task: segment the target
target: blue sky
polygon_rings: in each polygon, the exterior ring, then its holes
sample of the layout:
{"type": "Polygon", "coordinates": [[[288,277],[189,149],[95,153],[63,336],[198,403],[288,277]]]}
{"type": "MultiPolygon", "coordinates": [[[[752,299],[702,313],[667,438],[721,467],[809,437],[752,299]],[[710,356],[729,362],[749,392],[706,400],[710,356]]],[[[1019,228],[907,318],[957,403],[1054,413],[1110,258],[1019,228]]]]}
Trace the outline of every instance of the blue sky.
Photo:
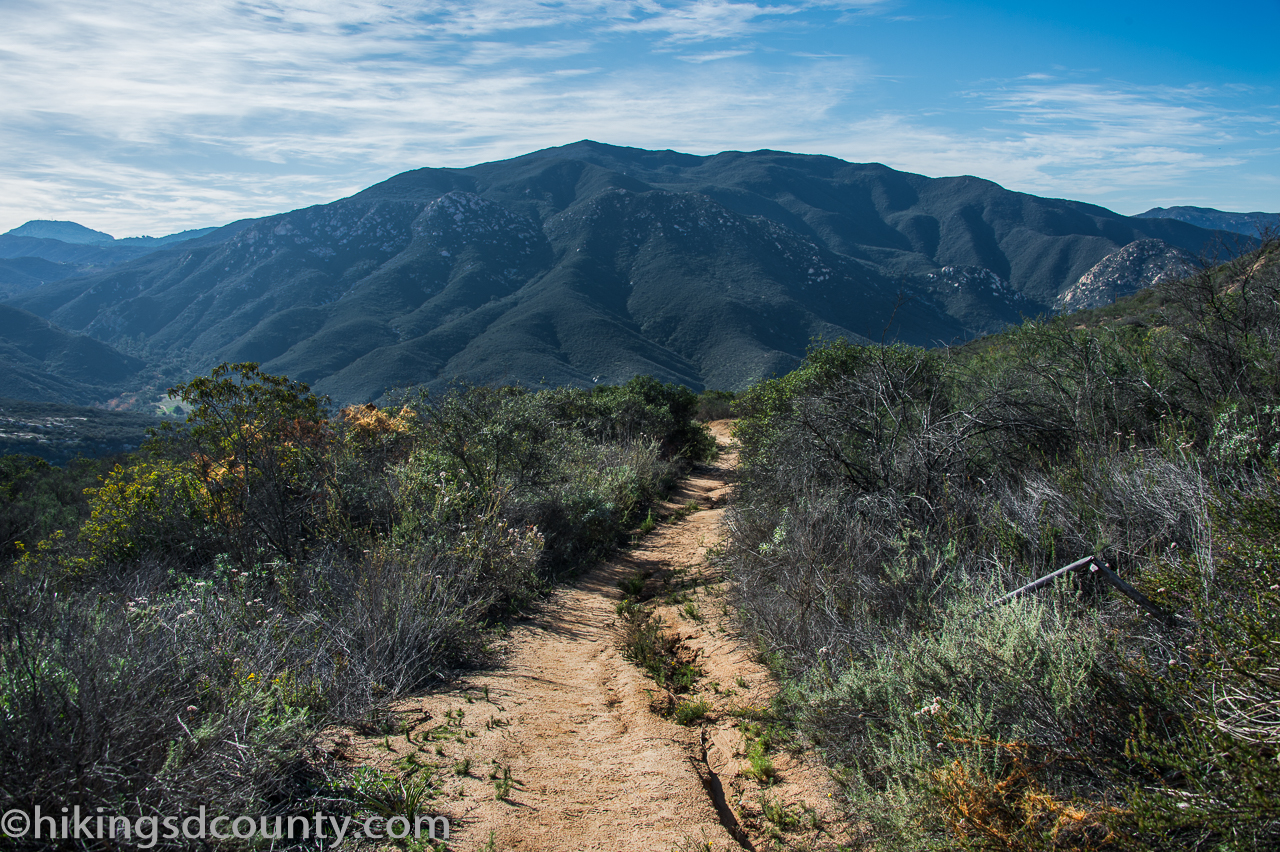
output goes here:
{"type": "Polygon", "coordinates": [[[1280,211],[1280,56],[1271,44],[1280,28],[1279,0],[1247,0],[1215,7],[1201,2],[943,2],[939,0],[211,0],[180,6],[155,0],[0,0],[0,232],[33,218],[68,219],[120,236],[156,235],[335,200],[408,168],[471,165],[587,138],[613,144],[698,153],[771,148],[876,162],[932,176],[974,174],[1029,193],[1091,201],[1127,214],[1180,203],[1244,211],[1280,211]]]}

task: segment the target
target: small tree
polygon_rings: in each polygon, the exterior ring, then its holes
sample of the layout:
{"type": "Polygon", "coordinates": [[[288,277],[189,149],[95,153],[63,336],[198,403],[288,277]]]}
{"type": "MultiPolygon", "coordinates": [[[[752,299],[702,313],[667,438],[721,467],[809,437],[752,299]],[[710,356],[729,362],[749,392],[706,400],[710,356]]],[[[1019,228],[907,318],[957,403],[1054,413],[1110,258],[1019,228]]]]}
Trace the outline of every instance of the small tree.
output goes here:
{"type": "Polygon", "coordinates": [[[169,393],[192,407],[184,435],[191,445],[199,479],[208,493],[213,520],[226,532],[229,555],[243,566],[253,564],[263,547],[290,562],[302,556],[316,515],[323,504],[325,452],[329,439],[322,403],[306,384],[261,372],[255,362],[219,365],[206,377],[199,377],[170,389],[169,393]]]}

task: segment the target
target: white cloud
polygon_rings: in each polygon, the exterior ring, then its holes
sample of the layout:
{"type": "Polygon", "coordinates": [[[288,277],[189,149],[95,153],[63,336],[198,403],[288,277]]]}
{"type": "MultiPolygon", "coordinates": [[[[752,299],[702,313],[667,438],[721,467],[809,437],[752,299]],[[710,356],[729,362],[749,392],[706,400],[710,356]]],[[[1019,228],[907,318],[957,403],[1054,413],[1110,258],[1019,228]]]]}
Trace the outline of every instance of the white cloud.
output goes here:
{"type": "Polygon", "coordinates": [[[635,0],[629,15],[619,17],[612,26],[617,31],[659,33],[665,36],[662,43],[672,45],[746,37],[756,33],[761,25],[766,23],[779,24],[800,13],[820,9],[848,12],[878,11],[889,5],[888,0],[864,0],[860,2],[840,0],[781,0],[771,3],[766,0],[761,2],[724,0],[681,0],[677,2],[660,2],[656,0],[635,0]]]}
{"type": "Polygon", "coordinates": [[[931,174],[975,173],[1027,191],[1103,199],[1116,187],[1164,184],[1240,162],[1244,127],[1254,149],[1280,128],[1277,116],[1237,116],[1221,105],[1231,95],[1212,90],[1091,85],[1034,74],[968,95],[962,111],[910,112],[898,105],[870,110],[859,98],[890,72],[856,57],[773,46],[765,37],[777,28],[798,33],[835,13],[885,13],[894,3],[791,0],[215,0],[195,5],[160,4],[157,0],[76,0],[72,3],[1,0],[0,87],[5,99],[0,135],[0,232],[29,218],[69,218],[118,235],[206,225],[332,199],[402,170],[422,166],[464,166],[585,138],[702,153],[770,147],[878,161],[931,174]],[[985,117],[978,126],[962,126],[974,112],[985,117]]]}
{"type": "Polygon", "coordinates": [[[638,5],[636,20],[616,22],[613,28],[622,31],[663,33],[668,42],[681,43],[740,37],[749,32],[753,23],[764,17],[793,14],[803,8],[798,5],[764,6],[749,2],[730,2],[726,0],[699,0],[674,6],[665,6],[652,0],[643,0],[638,5]]]}
{"type": "Polygon", "coordinates": [[[1143,143],[1152,140],[1198,144],[1226,140],[1230,134],[1215,125],[1217,117],[1201,99],[1209,93],[1196,89],[1171,89],[1167,88],[1125,89],[1080,83],[1055,83],[1046,85],[1024,84],[980,93],[975,96],[988,102],[988,108],[1005,113],[1013,124],[1035,127],[1048,127],[1057,130],[1077,128],[1082,134],[1108,137],[1121,144],[1143,143]]]}
{"type": "Polygon", "coordinates": [[[1140,87],[1033,80],[966,93],[983,108],[979,113],[995,120],[959,131],[945,126],[946,113],[932,118],[930,123],[893,111],[854,122],[844,143],[831,138],[831,153],[853,159],[875,158],[891,166],[933,175],[975,174],[1016,190],[1143,209],[1139,196],[1176,188],[1187,180],[1244,164],[1247,155],[1236,143],[1254,118],[1234,113],[1220,93],[1202,88],[1140,87]]]}
{"type": "Polygon", "coordinates": [[[682,61],[694,64],[700,64],[725,59],[733,58],[750,54],[751,50],[726,50],[696,54],[689,54],[677,55],[676,58],[682,61]]]}
{"type": "Polygon", "coordinates": [[[816,97],[824,109],[838,94],[830,81],[803,75],[772,78],[734,62],[756,48],[732,40],[758,32],[759,21],[786,17],[813,2],[593,0],[386,3],[369,0],[252,3],[218,0],[193,6],[163,5],[151,0],[81,0],[71,5],[39,1],[6,9],[6,28],[0,32],[0,86],[7,94],[0,141],[8,155],[0,166],[0,215],[16,224],[28,217],[95,218],[94,225],[110,232],[183,227],[276,210],[332,195],[339,187],[419,165],[463,165],[591,136],[639,144],[657,137],[676,147],[733,146],[758,138],[763,111],[789,111],[816,97]],[[671,70],[662,57],[676,43],[687,46],[716,40],[716,49],[681,52],[685,62],[715,64],[715,75],[671,70]],[[619,69],[619,53],[629,52],[627,69],[619,69]]]}

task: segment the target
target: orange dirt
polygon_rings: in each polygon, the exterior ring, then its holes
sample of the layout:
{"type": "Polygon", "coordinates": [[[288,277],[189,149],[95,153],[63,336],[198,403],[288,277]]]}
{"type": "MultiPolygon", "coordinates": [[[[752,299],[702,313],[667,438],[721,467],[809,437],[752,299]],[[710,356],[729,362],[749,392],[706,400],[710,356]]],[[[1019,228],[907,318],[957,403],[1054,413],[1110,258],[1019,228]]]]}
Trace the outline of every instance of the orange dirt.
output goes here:
{"type": "Polygon", "coordinates": [[[425,808],[448,817],[452,826],[451,849],[638,852],[683,850],[834,849],[848,838],[829,797],[836,788],[814,757],[775,745],[767,756],[777,776],[767,785],[750,777],[748,722],[761,716],[776,688],[768,671],[736,633],[723,582],[706,558],[723,537],[722,518],[737,455],[729,446],[730,423],[721,420],[711,427],[726,450],[715,465],[698,467],[661,511],[668,515],[696,500],[700,509],[681,520],[661,524],[632,549],[592,569],[548,598],[531,620],[514,626],[504,643],[501,666],[469,675],[434,692],[400,701],[394,708],[408,734],[363,737],[347,732],[330,733],[328,748],[347,760],[398,772],[418,762],[435,766],[444,791],[425,808]],[[703,673],[691,694],[671,697],[621,652],[618,582],[646,574],[645,592],[682,660],[692,660],[703,673]],[[708,715],[686,727],[668,717],[675,701],[708,703],[708,715]]]}

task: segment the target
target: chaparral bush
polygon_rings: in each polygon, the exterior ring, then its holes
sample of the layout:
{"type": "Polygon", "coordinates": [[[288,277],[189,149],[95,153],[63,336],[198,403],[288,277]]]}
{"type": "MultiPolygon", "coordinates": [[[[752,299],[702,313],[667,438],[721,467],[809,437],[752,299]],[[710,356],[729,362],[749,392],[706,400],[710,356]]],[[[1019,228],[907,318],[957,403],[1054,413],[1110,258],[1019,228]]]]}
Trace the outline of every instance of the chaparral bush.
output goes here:
{"type": "Polygon", "coordinates": [[[753,387],[739,399],[742,470],[724,558],[745,624],[775,660],[786,683],[779,706],[830,758],[844,782],[851,817],[869,828],[874,848],[1087,849],[1110,847],[1273,849],[1280,820],[1275,661],[1277,596],[1274,556],[1280,366],[1280,241],[1266,240],[1258,251],[1166,284],[1132,317],[1119,304],[1106,312],[1033,321],[965,347],[943,351],[834,342],[815,347],[795,373],[753,387]],[[1065,564],[1093,554],[1159,605],[1153,616],[1084,570],[995,610],[987,602],[1065,564]]]}
{"type": "MultiPolygon", "coordinates": [[[[515,388],[459,388],[438,396],[411,393],[389,408],[354,406],[332,416],[304,384],[262,373],[255,364],[226,364],[171,391],[191,407],[185,427],[164,429],[142,450],[104,472],[83,506],[33,526],[0,574],[0,810],[80,806],[138,817],[193,813],[302,814],[343,808],[341,786],[307,750],[315,731],[334,720],[359,720],[398,695],[448,676],[450,668],[483,660],[492,624],[527,605],[552,578],[607,554],[675,480],[686,463],[708,453],[709,437],[692,419],[697,397],[689,390],[639,378],[617,388],[529,392],[515,388]]],[[[37,508],[47,493],[16,476],[7,485],[37,508]]]]}

